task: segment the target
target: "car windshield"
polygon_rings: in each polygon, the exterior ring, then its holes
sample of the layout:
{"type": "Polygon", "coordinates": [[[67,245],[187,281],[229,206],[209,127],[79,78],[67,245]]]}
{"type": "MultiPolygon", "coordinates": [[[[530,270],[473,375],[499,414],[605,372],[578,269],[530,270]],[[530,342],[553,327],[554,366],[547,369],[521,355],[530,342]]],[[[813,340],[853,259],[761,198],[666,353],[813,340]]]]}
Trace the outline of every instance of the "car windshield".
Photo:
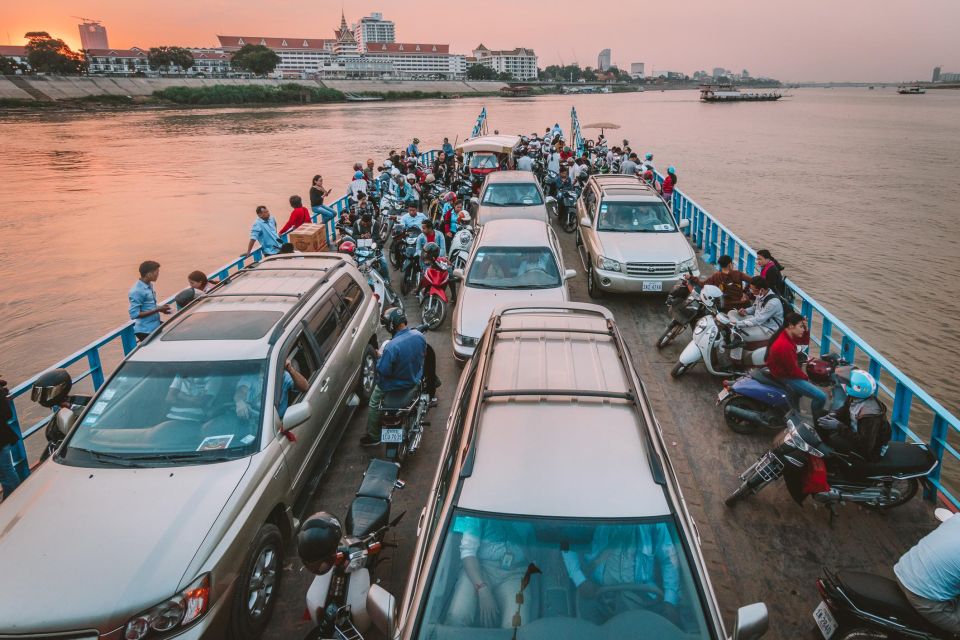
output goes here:
{"type": "Polygon", "coordinates": [[[477,153],[472,155],[469,161],[469,167],[472,169],[496,169],[499,167],[497,158],[495,155],[487,153],[477,153]]]}
{"type": "Polygon", "coordinates": [[[536,184],[530,183],[517,183],[513,184],[497,183],[486,186],[481,204],[488,206],[508,207],[517,206],[531,206],[544,204],[536,184]]]}
{"type": "Polygon", "coordinates": [[[257,449],[263,408],[265,361],[224,362],[126,362],[88,409],[69,441],[65,454],[66,461],[84,464],[127,464],[145,466],[175,462],[207,462],[248,455],[257,449]]]}
{"type": "Polygon", "coordinates": [[[701,593],[693,579],[686,553],[672,518],[619,521],[505,517],[459,511],[454,513],[432,575],[416,636],[421,639],[450,638],[553,640],[557,638],[639,640],[712,639],[703,611],[701,593]],[[518,634],[512,635],[516,623],[518,634]]]}
{"type": "Polygon", "coordinates": [[[502,289],[527,289],[556,288],[562,284],[556,259],[551,251],[546,247],[480,247],[477,252],[470,266],[466,282],[467,287],[502,289]]]}
{"type": "Polygon", "coordinates": [[[597,231],[630,232],[671,232],[676,230],[672,216],[663,202],[644,202],[640,203],[622,202],[603,202],[600,207],[597,231]]]}

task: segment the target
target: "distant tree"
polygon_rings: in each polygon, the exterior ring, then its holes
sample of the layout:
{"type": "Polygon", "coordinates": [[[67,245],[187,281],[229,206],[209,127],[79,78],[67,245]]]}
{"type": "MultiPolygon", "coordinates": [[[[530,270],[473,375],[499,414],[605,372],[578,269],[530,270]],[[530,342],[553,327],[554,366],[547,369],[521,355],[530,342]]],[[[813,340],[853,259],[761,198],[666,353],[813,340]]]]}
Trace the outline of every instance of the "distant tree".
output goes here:
{"type": "Polygon", "coordinates": [[[80,53],[73,52],[62,39],[54,39],[46,32],[27,32],[24,37],[28,39],[26,47],[27,58],[30,66],[35,72],[66,75],[81,74],[86,67],[86,61],[80,53]]]}
{"type": "Polygon", "coordinates": [[[479,64],[474,64],[468,67],[466,75],[469,80],[496,80],[498,76],[497,72],[492,68],[479,64]]]}
{"type": "Polygon", "coordinates": [[[172,67],[176,67],[179,73],[188,70],[194,66],[194,59],[192,53],[186,48],[174,46],[171,47],[165,46],[153,47],[149,49],[147,58],[149,67],[156,72],[161,70],[169,72],[172,67]]]}
{"type": "Polygon", "coordinates": [[[510,82],[515,80],[512,74],[508,72],[502,72],[497,75],[497,80],[505,82],[510,82]]]}
{"type": "Polygon", "coordinates": [[[281,61],[280,56],[274,51],[266,46],[247,44],[231,56],[231,65],[236,69],[249,72],[258,76],[264,76],[273,72],[281,61]]]}
{"type": "Polygon", "coordinates": [[[587,67],[583,69],[581,78],[588,82],[593,82],[597,80],[597,75],[595,71],[591,67],[587,67]]]}

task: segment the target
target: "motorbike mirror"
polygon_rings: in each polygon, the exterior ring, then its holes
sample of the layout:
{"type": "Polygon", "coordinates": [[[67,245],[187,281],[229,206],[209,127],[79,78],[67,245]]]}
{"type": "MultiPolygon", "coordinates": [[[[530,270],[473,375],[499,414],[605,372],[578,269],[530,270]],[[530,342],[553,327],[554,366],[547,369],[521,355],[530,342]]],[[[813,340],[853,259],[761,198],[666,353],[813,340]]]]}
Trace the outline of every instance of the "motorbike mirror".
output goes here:
{"type": "Polygon", "coordinates": [[[739,608],[736,617],[733,640],[755,640],[762,637],[769,628],[769,619],[767,607],[763,602],[752,604],[739,608]]]}
{"type": "Polygon", "coordinates": [[[455,268],[452,272],[453,277],[459,280],[463,279],[465,274],[464,273],[463,269],[459,268],[455,268]]]}
{"type": "Polygon", "coordinates": [[[944,522],[957,514],[945,508],[936,508],[934,514],[937,520],[941,522],[944,522]]]}
{"type": "Polygon", "coordinates": [[[373,584],[370,588],[367,595],[367,608],[372,624],[386,637],[393,637],[394,631],[396,612],[396,601],[394,596],[380,585],[373,584]]]}
{"type": "Polygon", "coordinates": [[[309,402],[303,401],[294,404],[288,407],[282,419],[284,429],[288,431],[306,422],[311,416],[311,408],[309,402]]]}
{"type": "Polygon", "coordinates": [[[684,219],[679,222],[678,228],[682,230],[688,228],[690,225],[690,220],[688,219],[684,219]]]}
{"type": "Polygon", "coordinates": [[[577,274],[576,270],[572,269],[566,269],[564,275],[564,280],[568,280],[576,276],[577,274]]]}

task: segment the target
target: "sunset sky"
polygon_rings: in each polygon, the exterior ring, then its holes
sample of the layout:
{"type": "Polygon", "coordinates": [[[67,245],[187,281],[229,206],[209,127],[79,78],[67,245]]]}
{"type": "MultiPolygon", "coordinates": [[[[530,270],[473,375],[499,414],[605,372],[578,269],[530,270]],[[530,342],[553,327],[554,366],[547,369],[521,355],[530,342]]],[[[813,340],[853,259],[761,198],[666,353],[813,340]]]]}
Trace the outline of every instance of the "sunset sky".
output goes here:
{"type": "MultiPolygon", "coordinates": [[[[825,80],[897,81],[929,78],[933,65],[942,64],[945,71],[960,72],[960,48],[957,27],[960,22],[960,3],[956,0],[805,0],[685,0],[642,2],[597,3],[580,0],[487,0],[469,3],[444,0],[414,0],[402,3],[391,0],[357,1],[345,4],[348,23],[377,10],[396,22],[399,41],[451,43],[453,52],[467,53],[480,42],[491,48],[533,47],[541,65],[577,62],[595,67],[599,49],[611,47],[615,64],[628,69],[631,62],[645,62],[648,70],[709,71],[716,66],[792,81],[825,80]]],[[[280,0],[167,0],[157,3],[122,0],[40,0],[32,2],[0,1],[0,40],[19,45],[26,30],[45,30],[79,48],[76,16],[103,20],[113,47],[170,45],[213,46],[216,34],[329,38],[340,19],[341,2],[280,0]]]]}

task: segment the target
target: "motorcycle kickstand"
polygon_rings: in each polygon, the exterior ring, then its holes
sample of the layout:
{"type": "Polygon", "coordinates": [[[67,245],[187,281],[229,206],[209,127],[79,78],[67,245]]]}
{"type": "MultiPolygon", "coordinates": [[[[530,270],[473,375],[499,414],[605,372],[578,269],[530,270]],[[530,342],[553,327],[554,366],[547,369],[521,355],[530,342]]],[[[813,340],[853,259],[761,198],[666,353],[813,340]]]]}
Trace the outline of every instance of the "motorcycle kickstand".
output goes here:
{"type": "Polygon", "coordinates": [[[836,503],[828,503],[827,507],[829,511],[829,518],[828,525],[832,528],[834,527],[836,518],[838,517],[838,511],[837,513],[836,503]]]}

